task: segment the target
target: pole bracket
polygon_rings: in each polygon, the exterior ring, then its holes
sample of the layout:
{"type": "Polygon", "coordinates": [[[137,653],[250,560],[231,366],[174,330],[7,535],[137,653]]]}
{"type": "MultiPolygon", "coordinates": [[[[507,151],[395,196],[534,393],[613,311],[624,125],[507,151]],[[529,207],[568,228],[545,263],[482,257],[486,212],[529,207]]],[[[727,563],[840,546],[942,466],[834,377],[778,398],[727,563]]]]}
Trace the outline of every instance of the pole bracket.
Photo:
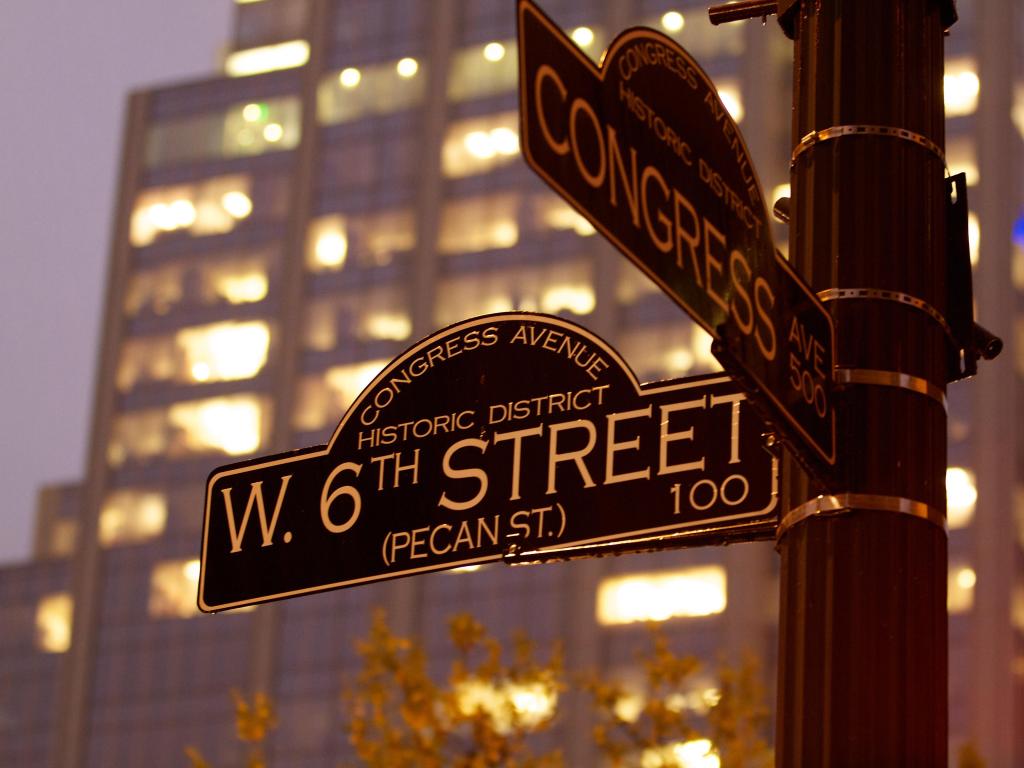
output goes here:
{"type": "Polygon", "coordinates": [[[849,300],[854,299],[890,301],[922,311],[938,323],[950,341],[953,341],[953,332],[945,317],[935,308],[924,300],[906,293],[886,289],[868,288],[833,288],[820,291],[816,294],[823,303],[838,300],[849,300]]]}
{"type": "Polygon", "coordinates": [[[791,158],[791,166],[795,165],[798,158],[805,152],[822,142],[849,136],[878,136],[895,138],[908,141],[925,149],[939,158],[945,167],[945,155],[942,147],[924,135],[902,128],[877,125],[840,125],[812,131],[805,135],[794,149],[791,158]]]}
{"type": "Polygon", "coordinates": [[[889,386],[906,390],[929,397],[948,411],[947,397],[942,389],[926,379],[901,372],[869,369],[837,368],[834,371],[834,379],[838,384],[849,385],[889,386]]]}
{"type": "Polygon", "coordinates": [[[847,514],[855,510],[881,511],[912,516],[930,523],[942,529],[944,533],[948,533],[946,521],[943,511],[926,503],[902,497],[855,493],[840,493],[829,495],[820,495],[792,509],[783,515],[777,530],[776,542],[780,541],[790,528],[808,518],[834,516],[847,514]]]}

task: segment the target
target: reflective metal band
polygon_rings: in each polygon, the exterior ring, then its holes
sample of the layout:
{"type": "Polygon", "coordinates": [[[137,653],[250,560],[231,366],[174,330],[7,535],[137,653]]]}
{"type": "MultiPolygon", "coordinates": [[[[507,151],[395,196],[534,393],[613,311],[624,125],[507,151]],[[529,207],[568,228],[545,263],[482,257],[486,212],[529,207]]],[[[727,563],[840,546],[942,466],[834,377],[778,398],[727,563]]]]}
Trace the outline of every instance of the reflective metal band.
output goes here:
{"type": "Polygon", "coordinates": [[[834,373],[834,379],[837,383],[885,386],[896,387],[924,395],[938,402],[948,412],[946,395],[941,389],[926,379],[899,372],[867,369],[837,368],[834,373]]]}
{"type": "Polygon", "coordinates": [[[791,510],[783,516],[777,529],[776,540],[780,540],[791,527],[810,517],[817,516],[840,515],[855,510],[883,511],[912,516],[929,522],[947,532],[946,521],[942,511],[925,503],[907,498],[853,493],[818,496],[791,510]]]}
{"type": "Polygon", "coordinates": [[[940,325],[949,338],[953,338],[952,330],[945,318],[939,311],[922,299],[903,293],[884,289],[862,288],[850,288],[844,289],[835,288],[823,290],[817,293],[818,298],[823,302],[856,299],[890,301],[917,309],[925,313],[940,325]]]}
{"type": "Polygon", "coordinates": [[[795,164],[798,157],[808,149],[820,142],[851,135],[884,136],[909,141],[929,151],[935,155],[945,164],[945,157],[943,149],[937,144],[925,136],[906,129],[886,126],[870,125],[845,125],[831,127],[817,131],[813,131],[804,136],[793,151],[791,158],[791,164],[795,164]]]}

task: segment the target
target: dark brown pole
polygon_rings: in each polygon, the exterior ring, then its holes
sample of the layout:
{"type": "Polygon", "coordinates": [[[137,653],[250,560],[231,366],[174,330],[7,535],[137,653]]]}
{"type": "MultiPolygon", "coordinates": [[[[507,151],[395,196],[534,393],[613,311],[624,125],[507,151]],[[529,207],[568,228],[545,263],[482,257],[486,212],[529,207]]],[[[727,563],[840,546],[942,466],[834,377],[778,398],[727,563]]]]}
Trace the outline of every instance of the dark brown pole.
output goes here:
{"type": "Polygon", "coordinates": [[[935,768],[948,762],[945,490],[946,438],[946,269],[944,247],[943,33],[953,4],[948,0],[786,0],[779,3],[780,21],[795,42],[792,187],[790,259],[828,306],[836,325],[838,460],[827,493],[790,471],[778,544],[781,560],[780,648],[776,745],[777,765],[786,768],[935,768]]]}

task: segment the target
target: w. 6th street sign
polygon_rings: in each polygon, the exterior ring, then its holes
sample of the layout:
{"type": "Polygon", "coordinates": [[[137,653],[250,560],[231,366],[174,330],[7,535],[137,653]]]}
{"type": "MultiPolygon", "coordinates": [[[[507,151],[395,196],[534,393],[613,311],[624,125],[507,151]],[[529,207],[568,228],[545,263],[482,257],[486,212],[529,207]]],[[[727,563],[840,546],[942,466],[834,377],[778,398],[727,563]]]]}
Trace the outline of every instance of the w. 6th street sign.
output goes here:
{"type": "Polygon", "coordinates": [[[689,537],[729,541],[772,536],[777,522],[777,461],[763,447],[764,424],[753,413],[745,396],[728,377],[718,375],[640,385],[619,355],[601,339],[564,319],[525,313],[511,313],[468,320],[428,337],[388,365],[352,404],[327,445],[220,467],[208,478],[198,606],[212,611],[402,576],[500,560],[511,551],[547,551],[633,539],[685,546],[689,537]]]}
{"type": "Polygon", "coordinates": [[[833,331],[830,315],[773,247],[767,210],[753,165],[738,129],[709,78],[676,42],[650,29],[629,29],[615,39],[598,67],[529,0],[519,0],[520,103],[523,153],[529,165],[721,343],[723,364],[751,381],[750,395],[803,456],[832,465],[835,459],[834,415],[832,403],[833,331]]]}

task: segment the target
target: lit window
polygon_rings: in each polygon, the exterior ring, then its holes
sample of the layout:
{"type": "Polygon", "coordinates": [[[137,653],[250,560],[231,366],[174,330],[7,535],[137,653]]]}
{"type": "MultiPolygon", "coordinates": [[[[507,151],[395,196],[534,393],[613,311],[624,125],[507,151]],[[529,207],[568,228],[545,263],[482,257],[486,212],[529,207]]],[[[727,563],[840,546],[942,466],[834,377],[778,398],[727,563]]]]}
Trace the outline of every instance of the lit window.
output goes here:
{"type": "Polygon", "coordinates": [[[970,524],[973,518],[977,497],[976,481],[974,473],[962,467],[949,467],[946,471],[946,477],[945,481],[947,497],[947,521],[950,529],[964,528],[970,524]]]}
{"type": "Polygon", "coordinates": [[[66,592],[59,592],[42,597],[37,604],[35,618],[35,645],[38,650],[48,653],[64,653],[70,649],[72,636],[73,602],[71,595],[66,592]]]}
{"type": "Polygon", "coordinates": [[[365,388],[387,364],[388,360],[374,360],[365,362],[333,367],[320,376],[307,376],[300,381],[298,395],[292,417],[292,425],[296,430],[311,431],[338,424],[345,411],[365,388]]]}
{"type": "Polygon", "coordinates": [[[294,40],[275,44],[233,52],[228,55],[225,61],[225,73],[231,77],[243,77],[268,72],[299,67],[305,65],[309,58],[309,44],[304,40],[294,40]]]}
{"type": "Polygon", "coordinates": [[[306,265],[313,272],[335,271],[343,268],[351,252],[362,267],[378,267],[390,264],[395,254],[411,250],[415,244],[415,220],[410,210],[393,210],[367,214],[354,215],[334,214],[320,217],[311,222],[307,237],[306,254],[306,265]]]}
{"type": "Polygon", "coordinates": [[[252,378],[262,370],[266,362],[270,338],[269,326],[263,321],[250,321],[241,323],[227,322],[204,326],[182,329],[176,333],[175,340],[184,357],[183,364],[188,376],[195,382],[230,381],[252,378]]]}
{"type": "Polygon", "coordinates": [[[158,459],[176,459],[199,453],[221,452],[232,456],[254,452],[265,441],[270,419],[270,408],[266,398],[248,393],[193,401],[178,402],[165,409],[150,409],[122,414],[115,419],[107,452],[108,462],[114,467],[119,467],[129,461],[142,462],[158,459]]]}
{"type": "Polygon", "coordinates": [[[595,37],[593,30],[585,26],[580,26],[571,31],[570,37],[573,41],[582,48],[586,48],[594,43],[595,37]]]}
{"type": "Polygon", "coordinates": [[[200,614],[197,605],[198,586],[200,571],[199,559],[164,561],[156,564],[151,572],[148,608],[149,615],[154,618],[187,618],[200,614]]]}
{"type": "Polygon", "coordinates": [[[518,113],[513,111],[453,123],[447,131],[442,148],[442,166],[444,174],[449,177],[461,177],[484,172],[508,163],[519,154],[518,113]]]}
{"type": "Polygon", "coordinates": [[[72,519],[55,519],[50,522],[46,530],[46,535],[45,555],[50,557],[61,558],[70,556],[74,552],[77,535],[77,521],[72,519]]]}
{"type": "MultiPolygon", "coordinates": [[[[596,230],[590,222],[580,214],[560,196],[545,192],[536,195],[531,199],[534,218],[533,227],[537,230],[551,229],[558,231],[572,230],[578,235],[586,237],[594,234],[596,230]]],[[[634,267],[632,272],[639,272],[634,267]]]]}
{"type": "Polygon", "coordinates": [[[354,88],[359,85],[361,78],[361,74],[359,69],[354,67],[349,67],[342,70],[339,75],[339,84],[344,88],[349,89],[354,88]]]}
{"type": "Polygon", "coordinates": [[[946,60],[943,82],[945,109],[947,117],[966,115],[974,112],[977,106],[978,97],[980,90],[980,81],[976,73],[976,68],[974,60],[969,58],[946,60]]]}
{"type": "Polygon", "coordinates": [[[962,136],[947,138],[946,149],[946,160],[951,173],[964,172],[968,186],[976,185],[979,180],[979,174],[974,143],[971,138],[962,136]]]}
{"type": "Polygon", "coordinates": [[[554,263],[539,267],[521,267],[514,270],[501,270],[447,277],[439,283],[435,305],[435,323],[443,326],[471,316],[515,310],[540,311],[551,313],[570,312],[577,315],[589,314],[594,309],[595,301],[589,264],[581,260],[554,263]]]}
{"type": "Polygon", "coordinates": [[[501,193],[445,203],[442,210],[438,239],[438,250],[443,254],[473,252],[513,247],[519,240],[518,213],[521,198],[515,193],[501,193]]]}
{"type": "Polygon", "coordinates": [[[232,230],[239,221],[248,217],[252,210],[249,176],[238,175],[213,178],[202,183],[149,189],[140,193],[136,199],[130,225],[130,238],[132,245],[139,247],[149,245],[162,234],[184,229],[197,236],[225,233],[232,230]]]}
{"type": "Polygon", "coordinates": [[[977,266],[980,256],[980,223],[977,214],[972,211],[968,212],[968,232],[969,254],[970,262],[973,266],[977,266]]]}
{"type": "Polygon", "coordinates": [[[341,344],[381,340],[402,341],[407,340],[412,330],[405,288],[392,284],[381,286],[375,286],[356,292],[317,300],[308,306],[304,339],[307,348],[318,351],[327,351],[337,348],[341,344]]]}
{"type": "Polygon", "coordinates": [[[206,303],[213,304],[223,300],[234,305],[261,302],[267,295],[269,287],[266,264],[261,260],[240,260],[217,264],[205,264],[200,268],[201,280],[206,303]]]}
{"type": "Polygon", "coordinates": [[[1024,139],[1024,83],[1018,82],[1014,87],[1013,104],[1011,108],[1011,117],[1022,139],[1024,139]]]}
{"type": "Polygon", "coordinates": [[[422,65],[413,58],[407,57],[399,60],[359,68],[349,67],[323,78],[318,87],[318,119],[323,124],[335,124],[347,122],[366,116],[390,114],[416,105],[422,102],[425,92],[426,78],[417,75],[422,72],[422,65]]]}
{"type": "Polygon", "coordinates": [[[640,764],[641,768],[661,768],[665,766],[671,766],[675,768],[720,768],[721,761],[711,741],[707,739],[695,739],[684,742],[677,742],[660,747],[646,747],[641,754],[640,764]]]}
{"type": "Polygon", "coordinates": [[[791,187],[789,183],[776,185],[772,190],[769,199],[772,208],[778,200],[782,198],[787,198],[791,197],[791,187]]]}
{"type": "Polygon", "coordinates": [[[153,491],[127,490],[112,491],[106,498],[100,511],[99,528],[99,541],[104,546],[108,546],[141,542],[157,537],[165,530],[167,516],[167,505],[166,496],[162,493],[153,491]]]}
{"type": "Polygon", "coordinates": [[[716,371],[721,369],[717,361],[710,352],[711,337],[695,324],[683,325],[671,324],[647,327],[627,332],[620,337],[618,348],[641,381],[648,381],[716,371]]]}
{"type": "Polygon", "coordinates": [[[676,11],[670,11],[663,14],[660,21],[664,30],[671,33],[680,32],[683,28],[685,24],[685,20],[682,14],[676,11]]]}
{"type": "Polygon", "coordinates": [[[451,60],[447,85],[449,99],[454,102],[459,102],[513,91],[517,85],[518,71],[516,40],[492,41],[482,48],[478,45],[459,50],[454,53],[451,60]]]}
{"type": "Polygon", "coordinates": [[[410,78],[415,76],[419,69],[419,65],[415,58],[407,57],[399,60],[396,64],[396,71],[401,78],[410,78]]]}
{"type": "Polygon", "coordinates": [[[487,61],[492,63],[500,61],[506,54],[506,48],[501,42],[492,42],[485,45],[483,49],[483,56],[487,61]]]}
{"type": "Polygon", "coordinates": [[[175,403],[169,408],[167,417],[171,429],[176,432],[174,436],[176,443],[170,446],[171,453],[198,453],[210,451],[218,451],[233,456],[253,453],[260,447],[266,427],[260,400],[252,395],[234,395],[197,401],[175,403]]]}
{"type": "Polygon", "coordinates": [[[948,575],[947,590],[947,608],[950,614],[969,612],[972,608],[974,589],[976,581],[976,575],[974,570],[968,566],[962,564],[950,563],[948,575]]]}
{"type": "Polygon", "coordinates": [[[650,621],[663,621],[676,617],[694,617],[707,616],[724,612],[726,605],[726,572],[721,566],[702,566],[681,570],[610,577],[603,580],[597,590],[597,617],[600,624],[611,625],[650,621]]]}
{"type": "Polygon", "coordinates": [[[720,79],[716,84],[718,95],[724,105],[736,123],[740,123],[744,115],[744,111],[739,84],[729,79],[720,79]]]}

